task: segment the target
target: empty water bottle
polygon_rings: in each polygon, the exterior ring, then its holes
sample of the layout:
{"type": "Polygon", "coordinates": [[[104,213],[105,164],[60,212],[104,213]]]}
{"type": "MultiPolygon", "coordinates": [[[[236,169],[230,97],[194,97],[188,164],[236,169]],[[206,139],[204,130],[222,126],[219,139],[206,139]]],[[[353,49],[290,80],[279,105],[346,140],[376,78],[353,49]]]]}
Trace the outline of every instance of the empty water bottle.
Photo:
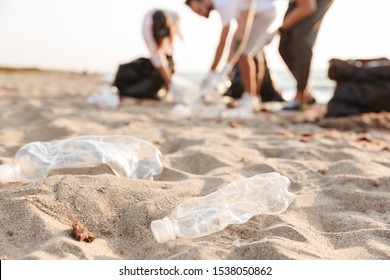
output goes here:
{"type": "Polygon", "coordinates": [[[86,99],[86,103],[93,105],[95,105],[101,108],[104,108],[115,109],[119,106],[120,102],[118,93],[118,89],[115,86],[107,85],[99,91],[94,93],[91,95],[86,99]]]}
{"type": "Polygon", "coordinates": [[[172,79],[170,90],[172,97],[172,98],[175,103],[184,104],[191,104],[195,102],[200,99],[200,94],[195,83],[183,77],[178,75],[174,75],[172,79]]]}
{"type": "Polygon", "coordinates": [[[252,110],[248,110],[248,108],[233,108],[231,109],[230,108],[223,110],[221,113],[221,117],[222,119],[231,120],[247,120],[252,118],[253,116],[254,118],[254,114],[252,110]]]}
{"type": "Polygon", "coordinates": [[[170,114],[173,118],[182,119],[190,118],[193,114],[191,106],[186,104],[176,104],[172,109],[170,114]]]}
{"type": "Polygon", "coordinates": [[[161,153],[154,145],[148,142],[134,137],[121,135],[115,135],[113,136],[86,136],[49,142],[32,142],[20,148],[11,163],[0,165],[0,183],[4,184],[11,181],[34,181],[41,180],[54,171],[70,168],[76,168],[93,167],[105,164],[111,168],[115,175],[123,177],[138,179],[153,179],[153,176],[162,172],[161,153]]]}
{"type": "Polygon", "coordinates": [[[230,87],[231,83],[230,79],[226,73],[225,74],[226,70],[222,71],[224,72],[218,73],[211,73],[202,85],[201,90],[201,101],[207,104],[214,103],[220,103],[224,101],[224,95],[229,87],[230,87]]]}
{"type": "Polygon", "coordinates": [[[171,214],[160,220],[156,220],[151,223],[151,228],[154,236],[157,242],[162,243],[178,238],[176,237],[195,238],[211,234],[219,231],[231,224],[239,224],[247,222],[252,217],[259,214],[274,215],[283,213],[293,201],[294,195],[287,190],[290,184],[289,178],[272,171],[271,173],[261,174],[245,179],[238,180],[217,191],[202,197],[197,197],[184,201],[174,208],[171,214]]]}
{"type": "Polygon", "coordinates": [[[195,116],[200,118],[207,119],[219,119],[222,110],[225,109],[225,104],[221,103],[210,104],[198,103],[193,103],[195,104],[191,104],[192,111],[195,116]]]}

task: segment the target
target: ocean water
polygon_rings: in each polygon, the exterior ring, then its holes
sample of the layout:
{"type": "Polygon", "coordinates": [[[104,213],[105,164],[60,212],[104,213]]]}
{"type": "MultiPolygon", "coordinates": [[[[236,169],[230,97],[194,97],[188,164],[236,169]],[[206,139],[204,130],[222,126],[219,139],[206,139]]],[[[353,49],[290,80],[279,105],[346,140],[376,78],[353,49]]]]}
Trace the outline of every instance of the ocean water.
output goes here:
{"type": "MultiPolygon", "coordinates": [[[[327,70],[313,70],[310,75],[309,84],[312,94],[318,103],[323,104],[327,104],[334,94],[335,82],[329,79],[327,75],[327,70]]],[[[284,71],[278,70],[271,73],[273,81],[275,85],[280,91],[284,99],[288,101],[294,99],[296,92],[296,83],[292,76],[288,71],[284,71]]],[[[195,83],[200,83],[205,76],[205,74],[193,73],[195,74],[181,74],[179,75],[195,83]]]]}
{"type": "MultiPolygon", "coordinates": [[[[311,72],[309,80],[309,86],[311,90],[311,93],[318,103],[324,104],[328,103],[333,96],[335,87],[335,82],[329,79],[327,75],[327,70],[315,70],[311,72]]],[[[273,74],[273,78],[275,82],[280,89],[283,96],[286,100],[291,100],[295,97],[296,91],[296,83],[292,76],[289,72],[285,71],[276,71],[273,74]]]]}

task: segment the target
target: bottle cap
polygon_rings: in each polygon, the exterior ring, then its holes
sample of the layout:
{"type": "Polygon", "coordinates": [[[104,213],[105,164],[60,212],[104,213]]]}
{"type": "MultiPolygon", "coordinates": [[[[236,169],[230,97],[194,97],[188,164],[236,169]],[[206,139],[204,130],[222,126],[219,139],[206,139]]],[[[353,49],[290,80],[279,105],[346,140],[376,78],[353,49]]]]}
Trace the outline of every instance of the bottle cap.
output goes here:
{"type": "Polygon", "coordinates": [[[12,165],[10,164],[3,164],[5,165],[0,165],[0,182],[1,184],[5,184],[15,179],[15,176],[12,165]]]}
{"type": "Polygon", "coordinates": [[[158,220],[152,221],[151,226],[152,231],[155,239],[158,243],[164,243],[168,241],[176,239],[176,237],[174,229],[172,223],[169,218],[165,217],[165,218],[158,220]]]}

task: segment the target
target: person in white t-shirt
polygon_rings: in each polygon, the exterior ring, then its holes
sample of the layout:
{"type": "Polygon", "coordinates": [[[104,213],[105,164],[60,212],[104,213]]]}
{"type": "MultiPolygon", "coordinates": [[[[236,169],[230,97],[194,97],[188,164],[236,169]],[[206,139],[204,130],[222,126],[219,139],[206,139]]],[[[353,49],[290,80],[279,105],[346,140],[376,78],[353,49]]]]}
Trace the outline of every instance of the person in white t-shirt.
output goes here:
{"type": "Polygon", "coordinates": [[[179,35],[179,30],[178,26],[179,22],[179,16],[175,11],[154,9],[145,14],[142,30],[144,38],[151,55],[151,61],[154,67],[157,69],[164,81],[166,89],[169,89],[172,77],[172,71],[169,60],[173,57],[173,41],[176,35],[179,35]]]}
{"type": "Polygon", "coordinates": [[[179,18],[178,14],[170,10],[152,9],[145,14],[142,27],[143,36],[150,53],[150,57],[140,57],[128,63],[120,64],[116,73],[112,86],[112,91],[116,92],[121,98],[128,97],[135,98],[160,99],[170,91],[170,85],[174,71],[173,48],[173,42],[176,35],[180,35],[178,30],[179,18]]]}
{"type": "Polygon", "coordinates": [[[263,47],[272,40],[274,32],[270,32],[270,27],[276,16],[276,10],[272,0],[186,0],[185,4],[189,6],[194,12],[201,16],[208,18],[212,11],[217,11],[220,15],[223,26],[219,42],[210,71],[209,77],[213,76],[221,60],[224,50],[227,48],[226,43],[233,21],[237,21],[238,26],[231,43],[229,58],[221,74],[227,74],[233,67],[238,60],[244,87],[244,92],[239,102],[239,106],[254,110],[258,110],[260,101],[257,94],[261,85],[264,73],[264,61],[259,61],[260,71],[256,77],[256,73],[255,56],[262,58],[259,54],[263,52],[263,47]]]}

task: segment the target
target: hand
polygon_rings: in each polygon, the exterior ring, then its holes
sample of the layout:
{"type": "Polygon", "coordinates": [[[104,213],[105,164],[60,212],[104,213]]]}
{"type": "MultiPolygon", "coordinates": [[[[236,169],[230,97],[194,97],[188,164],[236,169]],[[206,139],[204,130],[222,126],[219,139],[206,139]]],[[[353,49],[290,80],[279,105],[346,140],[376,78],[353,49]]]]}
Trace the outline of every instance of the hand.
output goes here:
{"type": "Polygon", "coordinates": [[[291,37],[292,37],[291,32],[291,30],[289,30],[285,29],[281,27],[277,30],[280,37],[280,40],[283,42],[290,41],[291,37]]]}
{"type": "Polygon", "coordinates": [[[216,81],[215,86],[219,93],[223,95],[224,94],[226,93],[227,89],[231,86],[231,82],[229,74],[230,74],[231,70],[231,68],[229,64],[226,64],[222,70],[216,74],[216,78],[215,79],[216,81]]]}
{"type": "Polygon", "coordinates": [[[204,85],[201,90],[202,90],[201,100],[206,103],[221,103],[223,100],[223,96],[231,84],[230,78],[228,74],[229,74],[231,70],[227,64],[221,71],[217,73],[213,72],[208,78],[206,83],[204,85]]]}
{"type": "Polygon", "coordinates": [[[223,68],[218,74],[220,75],[224,75],[228,76],[230,74],[231,70],[232,70],[230,65],[228,64],[226,64],[223,68]]]}
{"type": "Polygon", "coordinates": [[[181,97],[180,90],[178,86],[171,82],[167,90],[166,91],[166,98],[169,102],[173,102],[177,103],[181,101],[181,97]]]}
{"type": "Polygon", "coordinates": [[[204,89],[210,86],[211,84],[212,86],[213,80],[215,80],[216,72],[212,70],[206,75],[206,76],[201,83],[201,89],[204,89]]]}

